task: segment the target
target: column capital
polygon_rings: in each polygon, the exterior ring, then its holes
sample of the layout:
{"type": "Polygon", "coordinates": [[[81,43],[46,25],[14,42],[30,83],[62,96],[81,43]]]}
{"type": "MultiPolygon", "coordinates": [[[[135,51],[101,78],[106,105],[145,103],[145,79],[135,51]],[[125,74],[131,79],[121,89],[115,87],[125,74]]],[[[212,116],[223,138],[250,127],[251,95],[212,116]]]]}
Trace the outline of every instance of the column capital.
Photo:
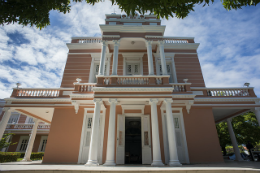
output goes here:
{"type": "Polygon", "coordinates": [[[260,107],[255,107],[255,111],[260,111],[260,107]]]}
{"type": "Polygon", "coordinates": [[[94,98],[93,102],[94,101],[96,103],[100,103],[101,104],[102,103],[102,99],[98,98],[94,98]]]}
{"type": "Polygon", "coordinates": [[[232,122],[232,118],[227,118],[226,121],[228,122],[232,122]]]}
{"type": "Polygon", "coordinates": [[[164,40],[160,40],[158,41],[160,46],[164,46],[165,41],[164,40]]]}
{"type": "Polygon", "coordinates": [[[111,98],[109,99],[109,103],[117,103],[117,99],[111,98]]]}
{"type": "Polygon", "coordinates": [[[150,104],[155,103],[157,104],[158,103],[158,99],[150,99],[149,102],[150,104]]]}
{"type": "Polygon", "coordinates": [[[120,42],[120,40],[113,40],[114,46],[119,46],[120,42]]]}
{"type": "Polygon", "coordinates": [[[3,111],[8,112],[6,111],[11,111],[12,113],[13,109],[14,108],[9,107],[5,107],[4,106],[3,111]]]}
{"type": "Polygon", "coordinates": [[[146,46],[151,46],[153,41],[154,40],[146,40],[146,46]]]}
{"type": "Polygon", "coordinates": [[[108,41],[104,40],[101,41],[103,46],[105,45],[106,47],[108,45],[108,41]]]}
{"type": "Polygon", "coordinates": [[[165,98],[164,101],[166,103],[173,103],[173,102],[172,98],[165,98]]]}

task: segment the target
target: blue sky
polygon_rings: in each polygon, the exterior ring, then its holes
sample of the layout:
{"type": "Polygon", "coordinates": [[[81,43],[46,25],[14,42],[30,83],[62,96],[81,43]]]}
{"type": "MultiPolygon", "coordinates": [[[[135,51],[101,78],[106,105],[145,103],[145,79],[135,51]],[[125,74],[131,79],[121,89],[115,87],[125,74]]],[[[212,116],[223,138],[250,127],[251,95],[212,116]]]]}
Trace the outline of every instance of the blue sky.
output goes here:
{"type": "MultiPolygon", "coordinates": [[[[79,3],[73,4],[70,14],[64,14],[53,11],[50,13],[51,25],[44,29],[40,30],[33,27],[23,27],[17,24],[0,26],[0,98],[5,98],[10,96],[13,88],[17,82],[21,82],[23,88],[30,87],[44,87],[52,88],[60,86],[62,75],[66,61],[68,50],[65,43],[69,43],[72,36],[100,36],[99,24],[104,24],[105,14],[109,14],[115,10],[116,13],[121,14],[121,10],[116,6],[111,6],[110,0],[93,6],[85,3],[79,3]]],[[[195,37],[195,42],[200,43],[198,50],[199,59],[207,87],[242,87],[245,82],[249,82],[255,89],[256,94],[260,96],[260,17],[260,6],[252,7],[245,7],[241,10],[226,11],[218,1],[208,6],[202,7],[202,5],[195,6],[195,12],[191,12],[187,18],[183,19],[171,18],[168,20],[163,19],[161,24],[166,25],[165,36],[180,36],[195,37]]]]}

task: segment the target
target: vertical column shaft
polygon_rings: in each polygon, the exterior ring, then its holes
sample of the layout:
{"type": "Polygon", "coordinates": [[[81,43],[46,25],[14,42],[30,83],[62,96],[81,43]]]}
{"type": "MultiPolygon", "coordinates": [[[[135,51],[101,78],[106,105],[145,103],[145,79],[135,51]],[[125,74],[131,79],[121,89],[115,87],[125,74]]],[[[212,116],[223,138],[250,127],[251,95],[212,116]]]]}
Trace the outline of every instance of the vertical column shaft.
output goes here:
{"type": "Polygon", "coordinates": [[[98,148],[99,128],[99,124],[100,114],[102,99],[94,99],[95,105],[93,118],[92,129],[90,145],[89,149],[89,153],[88,162],[84,165],[90,165],[88,166],[95,165],[99,165],[98,160],[97,162],[98,148]]]}
{"type": "Polygon", "coordinates": [[[118,40],[114,40],[114,46],[113,59],[112,74],[113,75],[117,75],[118,60],[118,56],[119,42],[118,40]]]}
{"type": "Polygon", "coordinates": [[[161,156],[160,144],[159,135],[158,121],[157,112],[157,106],[158,100],[156,99],[150,99],[151,111],[152,129],[152,135],[153,153],[153,163],[150,165],[155,166],[163,166],[164,164],[162,163],[161,156]]]}
{"type": "Polygon", "coordinates": [[[255,115],[257,119],[259,125],[260,127],[260,107],[256,108],[255,109],[255,115]]]}
{"type": "Polygon", "coordinates": [[[170,166],[181,166],[180,162],[179,162],[177,149],[176,140],[175,127],[172,112],[171,103],[173,102],[172,99],[165,99],[166,107],[167,127],[168,135],[169,153],[170,158],[169,163],[170,166]]]}
{"type": "Polygon", "coordinates": [[[160,55],[161,61],[162,71],[162,75],[167,75],[167,70],[165,58],[164,47],[164,41],[160,41],[159,43],[160,55]]]}
{"type": "Polygon", "coordinates": [[[174,57],[172,57],[172,63],[173,77],[173,81],[174,83],[178,83],[177,78],[176,69],[174,57]]]}
{"type": "Polygon", "coordinates": [[[233,129],[231,121],[231,119],[227,119],[228,130],[231,138],[232,143],[236,158],[237,161],[243,161],[243,159],[240,154],[240,153],[236,139],[233,129]]]}
{"type": "Polygon", "coordinates": [[[30,158],[32,151],[36,135],[39,121],[38,119],[34,119],[34,125],[32,130],[31,133],[29,141],[27,147],[23,160],[24,161],[31,161],[30,158]]]}
{"type": "Polygon", "coordinates": [[[106,50],[107,42],[106,41],[102,41],[102,50],[100,62],[99,71],[99,75],[104,75],[105,65],[106,54],[106,50]]]}
{"type": "Polygon", "coordinates": [[[146,42],[147,46],[147,50],[148,62],[149,75],[154,75],[153,61],[152,50],[152,41],[148,41],[146,42]]]}
{"type": "Polygon", "coordinates": [[[117,99],[109,99],[110,105],[109,125],[108,134],[107,150],[106,161],[104,165],[108,166],[112,166],[116,165],[115,162],[114,158],[115,156],[115,125],[116,107],[117,99]]]}
{"type": "Polygon", "coordinates": [[[10,108],[4,108],[3,112],[4,110],[5,112],[0,123],[0,137],[2,138],[3,135],[6,128],[8,122],[10,118],[12,112],[10,108]]]}
{"type": "Polygon", "coordinates": [[[90,83],[94,83],[95,75],[94,62],[94,58],[92,57],[91,65],[90,69],[89,82],[90,83]]]}

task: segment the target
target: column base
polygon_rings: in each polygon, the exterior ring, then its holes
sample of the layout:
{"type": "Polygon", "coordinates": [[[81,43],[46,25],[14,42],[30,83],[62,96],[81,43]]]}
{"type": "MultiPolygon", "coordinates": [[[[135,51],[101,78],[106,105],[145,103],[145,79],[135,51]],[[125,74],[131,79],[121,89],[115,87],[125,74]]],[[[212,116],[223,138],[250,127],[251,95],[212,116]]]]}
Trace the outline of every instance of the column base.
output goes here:
{"type": "Polygon", "coordinates": [[[22,162],[32,162],[32,160],[28,159],[22,159],[22,162]]]}
{"type": "Polygon", "coordinates": [[[165,166],[162,162],[161,160],[153,160],[153,164],[152,162],[151,166],[156,167],[160,167],[165,166]]]}
{"type": "Polygon", "coordinates": [[[88,160],[88,162],[84,165],[87,166],[99,166],[99,162],[98,164],[97,160],[88,160]]]}
{"type": "Polygon", "coordinates": [[[178,167],[183,165],[178,161],[180,160],[170,160],[168,165],[174,167],[178,167]]]}
{"type": "Polygon", "coordinates": [[[114,161],[115,160],[108,160],[102,165],[107,166],[115,166],[116,165],[114,161]]]}

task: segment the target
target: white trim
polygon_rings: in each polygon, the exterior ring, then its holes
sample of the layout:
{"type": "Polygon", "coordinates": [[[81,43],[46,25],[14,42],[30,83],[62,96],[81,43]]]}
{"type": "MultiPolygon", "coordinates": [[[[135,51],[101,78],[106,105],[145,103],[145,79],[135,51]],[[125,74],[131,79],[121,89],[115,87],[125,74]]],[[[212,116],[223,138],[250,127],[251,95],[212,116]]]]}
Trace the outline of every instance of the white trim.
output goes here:
{"type": "Polygon", "coordinates": [[[16,152],[25,152],[26,150],[25,148],[25,151],[20,151],[21,144],[23,139],[28,139],[27,144],[27,145],[26,149],[28,146],[30,135],[29,134],[26,136],[20,136],[20,137],[16,150],[16,152]]]}
{"type": "Polygon", "coordinates": [[[144,111],[145,105],[121,105],[122,109],[122,114],[134,114],[132,113],[125,113],[125,110],[141,110],[141,114],[144,114],[144,111]]]}
{"type": "Polygon", "coordinates": [[[94,113],[87,113],[88,110],[94,110],[94,108],[84,108],[84,113],[83,122],[81,134],[80,147],[79,153],[78,156],[78,163],[79,165],[82,161],[82,150],[84,149],[82,149],[84,141],[84,138],[86,134],[85,133],[86,124],[87,114],[91,114],[91,115],[94,113]]]}
{"type": "MultiPolygon", "coordinates": [[[[156,91],[160,92],[158,91],[167,92],[172,92],[173,90],[173,88],[171,87],[93,87],[93,91],[98,92],[102,91],[109,92],[109,91],[112,92],[129,92],[133,91],[138,92],[147,92],[156,91]]],[[[96,93],[95,96],[97,95],[96,93]]]]}
{"type": "Polygon", "coordinates": [[[191,89],[193,89],[200,90],[198,89],[207,90],[214,89],[218,90],[229,89],[254,89],[254,87],[191,87],[191,89]]]}
{"type": "Polygon", "coordinates": [[[46,140],[48,139],[48,136],[43,136],[42,134],[40,142],[38,149],[38,152],[45,152],[45,150],[47,143],[45,145],[44,151],[41,151],[42,146],[43,144],[43,140],[47,139],[46,140]]]}
{"type": "Polygon", "coordinates": [[[201,98],[197,97],[199,98],[194,98],[194,102],[195,101],[203,102],[201,101],[210,102],[221,102],[225,101],[223,102],[230,101],[240,101],[238,102],[243,101],[259,101],[260,99],[260,98],[248,97],[234,97],[216,98],[218,97],[212,98],[213,97],[209,98],[201,98]]]}

